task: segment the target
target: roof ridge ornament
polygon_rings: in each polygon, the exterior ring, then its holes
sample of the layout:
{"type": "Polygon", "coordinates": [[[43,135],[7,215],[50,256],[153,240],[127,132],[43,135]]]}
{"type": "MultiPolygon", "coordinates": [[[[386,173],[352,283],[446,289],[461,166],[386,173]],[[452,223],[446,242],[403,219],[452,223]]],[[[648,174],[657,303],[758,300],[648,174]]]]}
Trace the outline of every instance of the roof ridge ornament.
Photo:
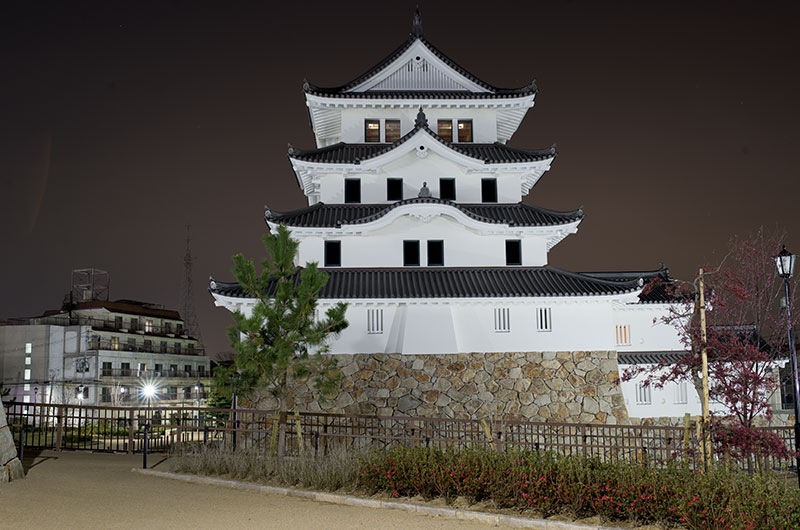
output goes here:
{"type": "Polygon", "coordinates": [[[426,116],[421,106],[418,113],[416,117],[415,124],[416,127],[423,127],[428,125],[428,121],[426,116]]]}
{"type": "Polygon", "coordinates": [[[264,205],[264,216],[265,220],[270,220],[272,219],[274,214],[273,213],[271,209],[266,205],[264,205]]]}
{"type": "Polygon", "coordinates": [[[291,143],[288,143],[288,155],[291,156],[295,155],[298,151],[291,143]]]}
{"type": "Polygon", "coordinates": [[[416,7],[414,16],[412,22],[412,27],[410,35],[415,38],[424,38],[424,34],[421,20],[421,16],[419,6],[418,4],[416,7]]]}

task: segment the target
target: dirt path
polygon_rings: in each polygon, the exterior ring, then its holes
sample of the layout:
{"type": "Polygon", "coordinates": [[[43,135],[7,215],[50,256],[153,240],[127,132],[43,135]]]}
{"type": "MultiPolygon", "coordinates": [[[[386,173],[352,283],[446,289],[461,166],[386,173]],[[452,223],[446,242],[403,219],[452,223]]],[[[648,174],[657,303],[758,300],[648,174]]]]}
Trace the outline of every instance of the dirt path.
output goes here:
{"type": "MultiPolygon", "coordinates": [[[[4,485],[0,491],[0,520],[11,527],[38,528],[194,528],[267,528],[300,530],[311,529],[394,528],[487,530],[488,526],[479,523],[444,519],[398,511],[335,505],[288,497],[266,495],[206,485],[188,483],[133,473],[130,469],[141,466],[141,456],[45,451],[31,459],[26,458],[27,478],[4,485]]],[[[149,463],[156,464],[164,457],[151,454],[149,463]]]]}

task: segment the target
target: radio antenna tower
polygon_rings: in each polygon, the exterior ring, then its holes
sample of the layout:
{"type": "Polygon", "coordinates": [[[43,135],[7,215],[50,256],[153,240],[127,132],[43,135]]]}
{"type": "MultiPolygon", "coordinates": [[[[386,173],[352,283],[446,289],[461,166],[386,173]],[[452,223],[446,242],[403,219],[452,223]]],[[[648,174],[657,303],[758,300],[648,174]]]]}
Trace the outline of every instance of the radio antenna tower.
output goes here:
{"type": "Polygon", "coordinates": [[[190,225],[186,225],[187,230],[186,239],[186,250],[184,258],[184,274],[182,298],[182,315],[184,322],[184,327],[188,335],[192,336],[196,339],[201,350],[203,349],[203,343],[201,334],[197,319],[193,298],[193,289],[192,272],[193,260],[190,247],[190,225]]]}

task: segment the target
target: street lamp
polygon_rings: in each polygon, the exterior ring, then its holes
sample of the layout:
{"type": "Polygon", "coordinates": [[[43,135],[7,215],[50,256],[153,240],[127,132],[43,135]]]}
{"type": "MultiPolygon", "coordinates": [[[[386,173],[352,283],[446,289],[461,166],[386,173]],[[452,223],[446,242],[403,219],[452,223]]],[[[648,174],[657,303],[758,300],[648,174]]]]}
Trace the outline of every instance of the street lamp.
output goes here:
{"type": "MultiPolygon", "coordinates": [[[[789,253],[784,245],[781,251],[775,258],[778,274],[784,279],[784,289],[786,308],[786,315],[788,332],[788,336],[791,358],[794,399],[794,410],[795,422],[794,426],[795,436],[795,451],[800,450],[800,387],[798,375],[798,365],[792,321],[792,313],[789,280],[793,274],[796,256],[789,253]]],[[[796,461],[796,468],[798,475],[798,480],[800,484],[800,453],[797,454],[796,461]]]]}

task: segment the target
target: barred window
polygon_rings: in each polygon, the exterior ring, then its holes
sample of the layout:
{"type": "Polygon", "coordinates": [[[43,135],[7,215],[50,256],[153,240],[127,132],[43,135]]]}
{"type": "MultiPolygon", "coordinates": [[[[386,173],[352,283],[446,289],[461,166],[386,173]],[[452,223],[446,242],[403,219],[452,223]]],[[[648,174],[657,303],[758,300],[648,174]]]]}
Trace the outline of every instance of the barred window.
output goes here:
{"type": "Polygon", "coordinates": [[[394,120],[387,119],[385,122],[385,142],[394,142],[398,140],[401,136],[401,131],[400,120],[394,120]]]}
{"type": "Polygon", "coordinates": [[[616,346],[628,346],[632,344],[631,339],[631,328],[630,324],[617,324],[616,327],[616,346]]]}
{"type": "Polygon", "coordinates": [[[688,404],[688,387],[686,381],[678,381],[675,386],[674,404],[688,404]]]}
{"type": "Polygon", "coordinates": [[[365,142],[371,143],[374,142],[380,142],[380,120],[376,120],[366,119],[365,122],[365,142]]]}
{"type": "Polygon", "coordinates": [[[438,120],[437,127],[437,133],[442,139],[452,143],[453,137],[453,125],[452,120],[438,120]]]}
{"type": "Polygon", "coordinates": [[[547,307],[537,308],[536,323],[537,331],[542,332],[548,332],[552,331],[552,323],[551,308],[547,307]]]}
{"type": "Polygon", "coordinates": [[[497,333],[506,333],[510,332],[510,308],[494,308],[494,331],[497,333]]]}
{"type": "Polygon", "coordinates": [[[643,405],[650,405],[652,402],[651,394],[651,390],[649,386],[643,383],[636,383],[636,404],[643,405]]]}
{"type": "Polygon", "coordinates": [[[384,330],[383,309],[367,309],[367,334],[383,334],[384,330]]]}

